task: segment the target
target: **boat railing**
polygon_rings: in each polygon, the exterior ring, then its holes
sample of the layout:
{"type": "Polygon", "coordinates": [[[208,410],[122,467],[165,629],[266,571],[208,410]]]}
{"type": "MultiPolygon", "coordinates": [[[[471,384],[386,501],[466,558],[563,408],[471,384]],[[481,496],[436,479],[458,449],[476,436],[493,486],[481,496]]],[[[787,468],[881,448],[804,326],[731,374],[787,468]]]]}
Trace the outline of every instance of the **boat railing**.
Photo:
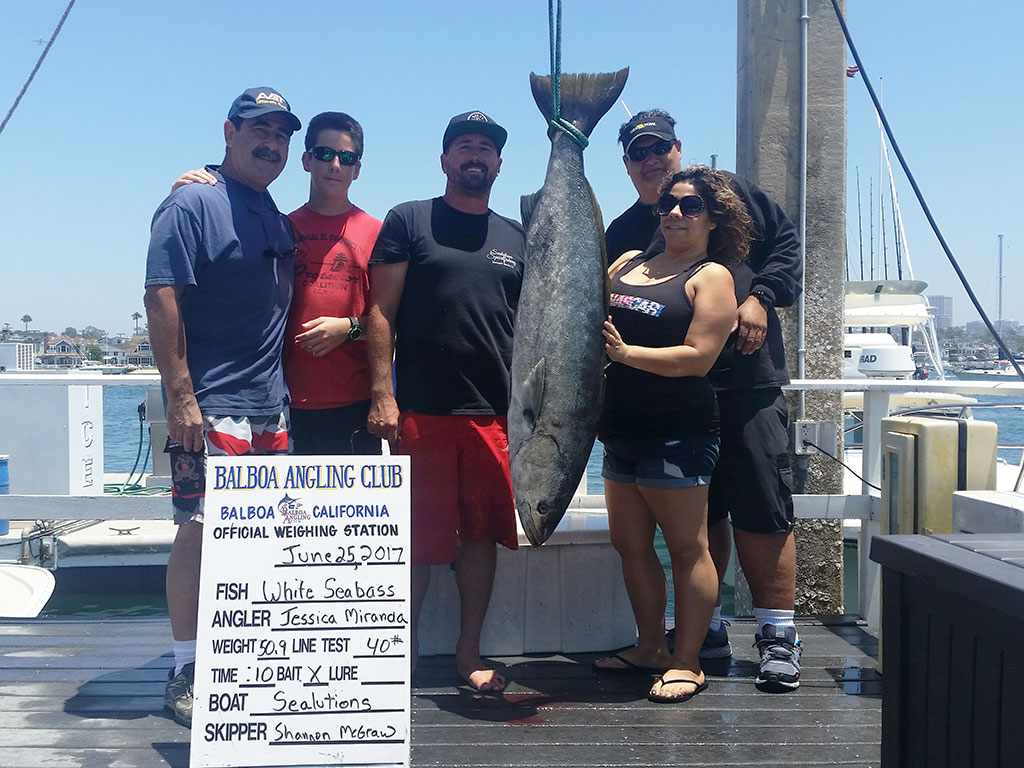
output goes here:
{"type": "MultiPolygon", "coordinates": [[[[1024,402],[1024,381],[1007,381],[938,380],[934,381],[881,379],[821,380],[794,380],[786,389],[794,391],[830,391],[840,393],[863,392],[862,443],[861,490],[859,494],[806,494],[793,497],[797,516],[801,518],[840,518],[861,521],[858,542],[858,577],[859,613],[872,626],[878,626],[880,603],[879,566],[870,560],[870,539],[882,533],[881,476],[882,420],[893,413],[891,406],[893,396],[904,393],[949,394],[1005,398],[1024,402]]],[[[1024,456],[1022,456],[1017,489],[1024,474],[1024,456]]]]}

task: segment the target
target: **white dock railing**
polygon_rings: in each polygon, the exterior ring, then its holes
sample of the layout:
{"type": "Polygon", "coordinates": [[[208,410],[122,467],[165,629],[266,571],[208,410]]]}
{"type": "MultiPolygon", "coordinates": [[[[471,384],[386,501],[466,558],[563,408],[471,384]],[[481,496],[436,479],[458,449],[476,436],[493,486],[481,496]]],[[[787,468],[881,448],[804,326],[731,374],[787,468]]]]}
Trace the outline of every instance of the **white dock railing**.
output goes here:
{"type": "Polygon", "coordinates": [[[795,380],[785,389],[797,391],[863,392],[862,449],[862,488],[860,495],[800,495],[793,497],[797,516],[801,518],[828,518],[859,519],[861,523],[858,546],[859,613],[873,627],[879,626],[880,597],[880,567],[869,558],[871,537],[882,534],[881,492],[875,489],[880,486],[881,472],[882,420],[891,414],[891,395],[903,393],[957,394],[971,396],[997,396],[1024,401],[1024,382],[1016,381],[1007,382],[944,380],[935,381],[868,379],[838,380],[795,380]]]}
{"type": "MultiPolygon", "coordinates": [[[[819,519],[860,520],[859,563],[859,612],[872,626],[877,626],[879,591],[878,567],[869,560],[870,538],[881,533],[881,493],[870,486],[879,486],[882,436],[881,420],[890,414],[890,399],[893,394],[909,392],[950,393],[965,395],[1000,396],[1024,401],[1024,382],[956,381],[897,381],[874,379],[838,380],[809,380],[794,380],[787,390],[864,392],[862,491],[858,494],[803,494],[793,497],[798,518],[819,519]]],[[[87,496],[59,495],[20,495],[0,496],[0,519],[15,521],[90,519],[121,520],[166,520],[169,514],[167,498],[159,496],[116,496],[108,494],[87,496]]],[[[159,377],[154,374],[115,375],[85,374],[20,374],[0,373],[0,387],[139,386],[159,387],[159,377]]],[[[572,507],[598,513],[605,506],[601,495],[578,496],[572,507]]]]}

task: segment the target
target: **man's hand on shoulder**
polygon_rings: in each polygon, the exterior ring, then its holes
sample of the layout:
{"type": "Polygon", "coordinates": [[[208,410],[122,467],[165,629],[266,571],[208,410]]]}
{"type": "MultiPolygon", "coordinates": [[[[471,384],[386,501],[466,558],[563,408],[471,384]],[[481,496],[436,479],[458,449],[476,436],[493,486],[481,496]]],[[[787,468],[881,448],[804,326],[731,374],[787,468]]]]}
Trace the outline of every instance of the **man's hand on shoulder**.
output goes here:
{"type": "Polygon", "coordinates": [[[187,171],[172,184],[171,190],[172,192],[183,186],[195,183],[202,183],[212,185],[217,185],[217,179],[205,169],[195,169],[187,171]]]}

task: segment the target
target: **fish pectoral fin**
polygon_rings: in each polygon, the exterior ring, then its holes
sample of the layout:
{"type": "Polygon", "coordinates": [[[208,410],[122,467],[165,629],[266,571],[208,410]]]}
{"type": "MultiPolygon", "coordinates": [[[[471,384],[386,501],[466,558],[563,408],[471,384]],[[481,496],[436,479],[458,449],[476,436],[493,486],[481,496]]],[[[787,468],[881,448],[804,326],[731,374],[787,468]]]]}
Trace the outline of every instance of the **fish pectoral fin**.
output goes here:
{"type": "Polygon", "coordinates": [[[546,366],[545,358],[541,358],[527,376],[522,389],[523,413],[532,431],[539,417],[544,393],[546,366]]]}
{"type": "Polygon", "coordinates": [[[521,195],[521,222],[525,230],[529,230],[530,224],[533,218],[534,213],[538,206],[542,191],[541,189],[536,192],[528,195],[521,195]]]}

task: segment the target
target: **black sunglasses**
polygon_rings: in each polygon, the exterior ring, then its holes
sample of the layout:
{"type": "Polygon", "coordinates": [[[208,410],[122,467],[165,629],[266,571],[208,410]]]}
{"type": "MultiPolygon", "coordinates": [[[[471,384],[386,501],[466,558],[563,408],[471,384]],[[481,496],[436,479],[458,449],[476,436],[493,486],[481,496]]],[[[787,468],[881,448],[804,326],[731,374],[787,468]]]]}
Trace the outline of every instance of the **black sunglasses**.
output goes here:
{"type": "Polygon", "coordinates": [[[337,156],[341,165],[348,166],[353,166],[357,163],[359,159],[355,152],[344,150],[335,150],[329,147],[323,146],[316,146],[309,150],[309,154],[317,160],[322,162],[329,163],[337,156]]]}
{"type": "Polygon", "coordinates": [[[664,140],[660,140],[644,147],[634,147],[627,150],[626,154],[629,159],[634,162],[641,162],[647,158],[650,153],[660,156],[667,154],[675,145],[674,141],[664,140]]]}
{"type": "Polygon", "coordinates": [[[266,257],[277,259],[286,259],[295,257],[296,250],[294,243],[294,238],[289,220],[284,216],[278,213],[273,214],[274,220],[269,228],[263,214],[258,210],[250,208],[250,211],[256,215],[259,221],[268,245],[262,254],[266,257]]]}
{"type": "Polygon", "coordinates": [[[705,208],[704,200],[698,195],[685,195],[680,198],[665,192],[658,200],[654,207],[655,213],[662,217],[668,216],[678,206],[682,215],[686,217],[695,219],[700,217],[705,208]]]}

